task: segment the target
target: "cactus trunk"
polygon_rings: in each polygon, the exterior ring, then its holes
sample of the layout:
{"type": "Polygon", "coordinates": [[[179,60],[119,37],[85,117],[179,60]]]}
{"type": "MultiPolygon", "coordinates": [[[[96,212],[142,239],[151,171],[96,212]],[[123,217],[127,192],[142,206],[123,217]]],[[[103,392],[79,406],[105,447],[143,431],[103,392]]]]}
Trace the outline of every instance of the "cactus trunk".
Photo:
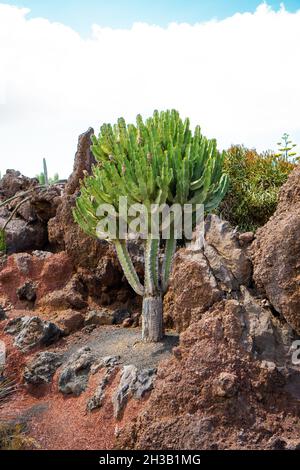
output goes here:
{"type": "Polygon", "coordinates": [[[163,338],[163,303],[161,295],[149,296],[146,295],[143,300],[143,314],[142,337],[143,342],[160,342],[163,338]]]}
{"type": "Polygon", "coordinates": [[[145,243],[144,258],[145,256],[145,292],[143,300],[142,323],[142,340],[145,342],[157,342],[162,340],[163,336],[163,306],[162,295],[159,276],[159,251],[160,241],[157,239],[153,239],[151,234],[145,243]]]}

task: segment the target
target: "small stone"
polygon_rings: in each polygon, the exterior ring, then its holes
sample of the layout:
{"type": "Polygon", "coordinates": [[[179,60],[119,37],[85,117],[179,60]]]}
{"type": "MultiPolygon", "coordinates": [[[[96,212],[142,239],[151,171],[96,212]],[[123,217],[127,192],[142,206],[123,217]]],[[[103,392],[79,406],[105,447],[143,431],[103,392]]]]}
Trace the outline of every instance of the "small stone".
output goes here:
{"type": "Polygon", "coordinates": [[[129,328],[133,325],[133,321],[135,321],[131,318],[128,318],[124,320],[122,324],[123,328],[129,328]]]}
{"type": "Polygon", "coordinates": [[[58,324],[60,328],[61,328],[65,335],[68,335],[74,332],[79,330],[83,325],[84,323],[84,319],[83,315],[79,312],[77,312],[72,310],[68,310],[60,314],[58,324]]]}
{"type": "Polygon", "coordinates": [[[104,367],[109,369],[112,368],[116,367],[119,363],[120,365],[120,356],[107,356],[102,358],[97,362],[92,365],[91,370],[91,374],[95,374],[104,367]]]}
{"type": "Polygon", "coordinates": [[[154,384],[154,380],[157,370],[158,369],[152,368],[147,368],[138,372],[136,381],[135,382],[132,387],[133,394],[135,399],[139,400],[143,398],[147,392],[151,391],[153,388],[154,384]]]}
{"type": "Polygon", "coordinates": [[[180,347],[174,347],[172,351],[172,352],[176,359],[180,360],[182,357],[182,351],[180,347]]]}
{"type": "Polygon", "coordinates": [[[48,258],[51,258],[53,254],[51,252],[39,250],[34,250],[32,253],[32,255],[40,259],[44,260],[48,258]]]}
{"type": "Polygon", "coordinates": [[[111,325],[113,321],[113,317],[112,316],[109,312],[103,311],[92,311],[87,314],[87,315],[84,322],[86,326],[89,325],[96,325],[98,326],[111,325]]]}
{"type": "Polygon", "coordinates": [[[113,367],[119,364],[121,359],[120,356],[106,356],[102,358],[102,362],[105,368],[106,367],[113,367]]]}
{"type": "Polygon", "coordinates": [[[17,295],[20,301],[27,301],[34,302],[36,299],[36,288],[35,284],[31,281],[29,281],[24,284],[24,285],[17,289],[17,295]]]}
{"type": "Polygon", "coordinates": [[[7,317],[6,318],[6,313],[4,309],[0,306],[0,321],[2,321],[6,319],[7,317]]]}
{"type": "Polygon", "coordinates": [[[233,397],[237,393],[238,387],[238,380],[236,375],[231,373],[223,372],[222,372],[215,381],[213,385],[214,390],[214,394],[217,396],[227,398],[233,397]]]}
{"type": "Polygon", "coordinates": [[[130,318],[131,316],[130,312],[126,309],[117,309],[113,314],[112,324],[115,325],[119,325],[123,323],[124,321],[125,320],[130,318]]]}
{"type": "Polygon", "coordinates": [[[260,367],[263,368],[268,369],[270,371],[274,371],[276,368],[276,366],[274,362],[264,360],[262,361],[261,362],[260,367]]]}
{"type": "Polygon", "coordinates": [[[242,247],[243,246],[248,245],[253,242],[254,238],[254,233],[252,232],[246,232],[239,234],[239,241],[242,247]]]}
{"type": "Polygon", "coordinates": [[[83,329],[82,327],[82,332],[85,334],[89,335],[90,334],[95,330],[96,326],[97,325],[89,325],[85,326],[83,329]]]}
{"type": "Polygon", "coordinates": [[[126,365],[123,369],[119,386],[114,395],[113,398],[114,415],[116,419],[120,418],[123,411],[131,394],[131,389],[137,377],[137,370],[136,366],[132,365],[126,365]]]}
{"type": "Polygon", "coordinates": [[[278,437],[272,437],[269,441],[268,447],[271,449],[278,450],[285,450],[287,445],[286,441],[278,437]]]}
{"type": "Polygon", "coordinates": [[[129,399],[129,398],[133,397],[134,399],[139,400],[143,398],[145,394],[153,389],[155,375],[157,370],[150,368],[138,371],[137,367],[133,365],[125,365],[123,369],[119,386],[116,391],[113,397],[114,415],[116,419],[120,419],[124,409],[129,399]]]}

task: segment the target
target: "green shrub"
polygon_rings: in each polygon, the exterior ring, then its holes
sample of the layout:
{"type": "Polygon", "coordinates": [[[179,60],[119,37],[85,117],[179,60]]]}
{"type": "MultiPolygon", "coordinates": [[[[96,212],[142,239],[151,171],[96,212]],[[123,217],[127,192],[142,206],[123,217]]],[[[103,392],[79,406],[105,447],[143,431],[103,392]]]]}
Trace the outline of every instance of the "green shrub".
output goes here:
{"type": "MultiPolygon", "coordinates": [[[[50,185],[54,185],[54,184],[58,183],[59,179],[59,174],[57,173],[55,173],[54,176],[49,178],[48,182],[50,185]]],[[[45,185],[46,183],[46,181],[44,173],[43,172],[38,175],[36,175],[36,177],[38,180],[40,185],[45,185]]]]}
{"type": "Polygon", "coordinates": [[[295,163],[288,162],[282,157],[277,156],[269,152],[259,154],[254,150],[250,150],[242,146],[233,146],[227,151],[225,159],[224,166],[226,172],[229,176],[229,189],[225,198],[221,204],[217,212],[225,219],[229,221],[233,226],[238,226],[239,231],[254,231],[259,227],[265,224],[272,215],[276,209],[278,198],[279,189],[285,182],[289,174],[295,166],[295,163]]]}

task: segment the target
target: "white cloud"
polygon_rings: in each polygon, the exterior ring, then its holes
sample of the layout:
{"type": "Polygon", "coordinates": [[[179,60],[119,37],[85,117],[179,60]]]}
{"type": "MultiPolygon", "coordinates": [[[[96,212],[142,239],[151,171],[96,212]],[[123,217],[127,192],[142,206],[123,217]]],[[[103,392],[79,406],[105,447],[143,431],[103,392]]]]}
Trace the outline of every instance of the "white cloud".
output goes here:
{"type": "Polygon", "coordinates": [[[189,116],[194,124],[200,124],[204,133],[210,137],[216,137],[220,147],[226,147],[233,143],[240,143],[263,150],[273,147],[283,132],[287,130],[300,144],[300,63],[298,59],[300,39],[300,12],[290,13],[283,8],[276,12],[263,3],[254,13],[237,14],[224,20],[191,25],[187,24],[171,24],[166,28],[138,23],[128,30],[93,27],[91,37],[86,40],[69,27],[40,18],[28,19],[28,10],[0,4],[0,170],[16,168],[32,176],[40,170],[43,156],[47,158],[50,173],[59,172],[62,177],[71,172],[78,135],[92,125],[97,132],[101,122],[113,121],[121,115],[132,121],[138,112],[147,117],[154,109],[177,108],[184,116],[189,116]]]}

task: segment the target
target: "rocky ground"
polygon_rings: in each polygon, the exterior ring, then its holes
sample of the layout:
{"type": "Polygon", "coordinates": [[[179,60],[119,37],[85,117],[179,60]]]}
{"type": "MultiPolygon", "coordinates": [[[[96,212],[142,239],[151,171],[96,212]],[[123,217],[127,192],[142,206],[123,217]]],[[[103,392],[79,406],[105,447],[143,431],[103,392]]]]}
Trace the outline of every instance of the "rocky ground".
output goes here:
{"type": "MultiPolygon", "coordinates": [[[[3,375],[16,378],[18,389],[0,410],[0,422],[24,422],[32,445],[46,449],[109,449],[113,448],[158,449],[298,449],[300,445],[300,367],[292,358],[300,332],[299,314],[300,296],[300,248],[299,244],[300,170],[296,168],[282,189],[277,211],[267,224],[256,233],[239,233],[226,222],[213,215],[206,218],[204,245],[199,246],[196,232],[194,242],[177,252],[170,287],[164,301],[165,340],[155,346],[140,343],[141,303],[125,280],[113,249],[109,244],[85,236],[73,221],[72,212],[81,179],[94,163],[89,148],[92,128],[80,137],[73,172],[66,185],[39,191],[17,214],[8,226],[8,253],[0,258],[0,338],[7,346],[7,360],[3,375]]],[[[32,188],[39,183],[10,170],[0,183],[0,201],[32,188]]],[[[139,275],[143,276],[143,254],[139,245],[133,243],[130,248],[139,275]]],[[[10,216],[19,200],[0,210],[0,226],[10,216]]]]}

